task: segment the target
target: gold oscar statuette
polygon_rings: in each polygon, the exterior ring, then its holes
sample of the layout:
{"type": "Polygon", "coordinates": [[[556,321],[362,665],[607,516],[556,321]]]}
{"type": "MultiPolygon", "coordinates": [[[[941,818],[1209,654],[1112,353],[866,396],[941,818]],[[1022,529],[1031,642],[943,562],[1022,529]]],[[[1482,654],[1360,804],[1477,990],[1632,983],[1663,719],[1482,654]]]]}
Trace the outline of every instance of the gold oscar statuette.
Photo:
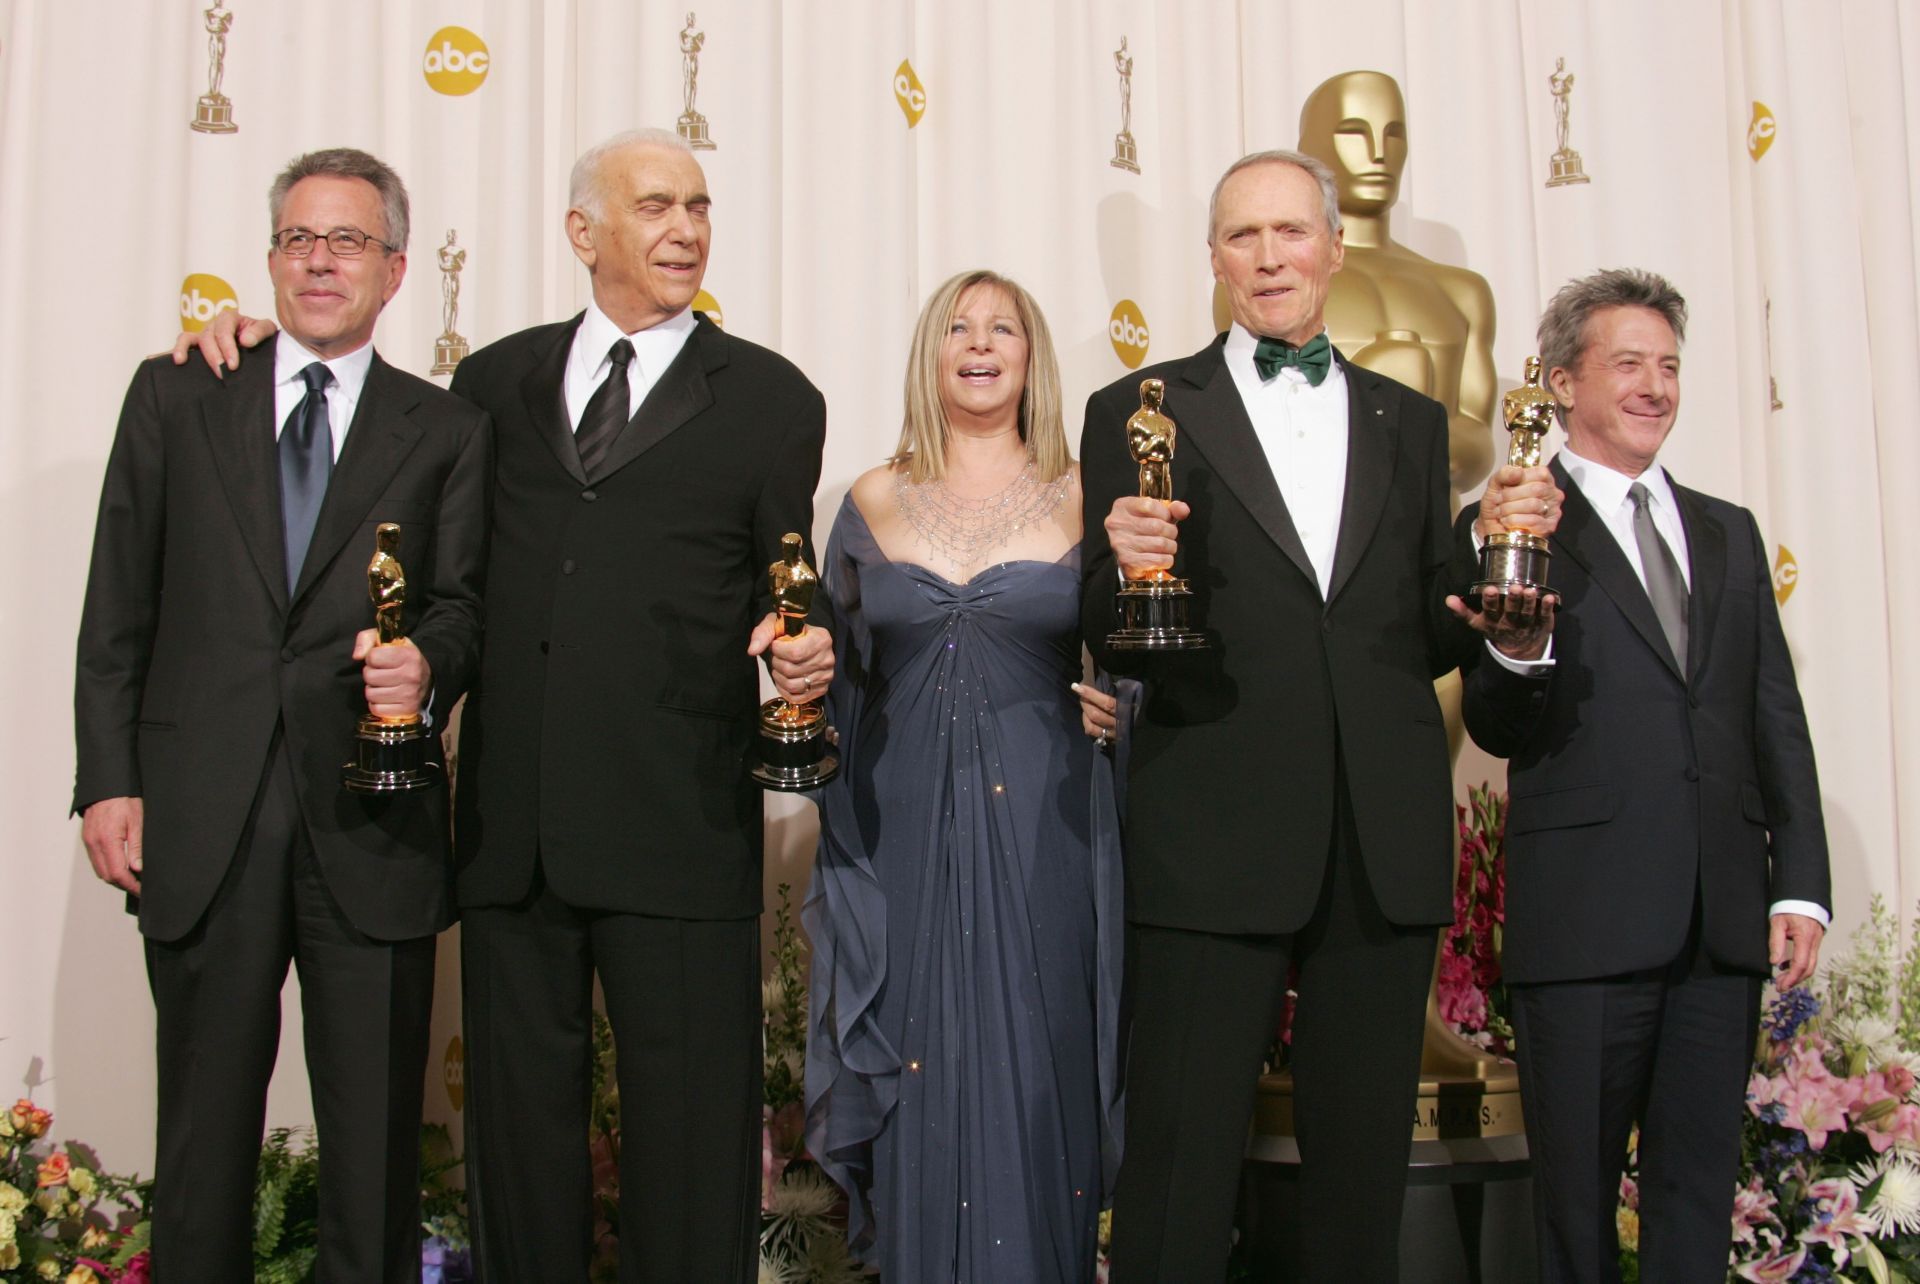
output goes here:
{"type": "MultiPolygon", "coordinates": [[[[758,756],[750,774],[768,790],[791,792],[815,788],[833,779],[839,773],[838,757],[828,751],[825,711],[817,700],[798,704],[779,696],[762,703],[758,717],[758,756]]],[[[783,636],[791,638],[803,635],[819,578],[802,557],[802,535],[790,531],[782,537],[782,557],[769,566],[768,578],[783,636]]]]}
{"type": "Polygon", "coordinates": [[[679,35],[679,46],[682,53],[683,91],[683,112],[677,119],[676,130],[691,149],[698,150],[712,150],[717,147],[710,137],[707,118],[695,109],[700,52],[704,44],[705,32],[696,30],[695,14],[691,11],[686,14],[685,25],[679,35]]]}
{"type": "Polygon", "coordinates": [[[227,38],[233,19],[233,14],[224,7],[224,0],[216,0],[212,7],[204,11],[205,30],[208,34],[208,90],[197,99],[195,119],[189,124],[192,131],[213,134],[235,133],[238,129],[232,118],[232,102],[222,91],[227,38]]]}
{"type": "MultiPolygon", "coordinates": [[[[1470,587],[1468,601],[1476,601],[1487,586],[1509,591],[1529,588],[1545,591],[1551,554],[1548,539],[1525,530],[1507,530],[1486,537],[1481,550],[1481,578],[1470,587]]],[[[1507,463],[1525,468],[1541,464],[1542,442],[1555,420],[1555,399],[1542,387],[1540,358],[1531,355],[1525,363],[1525,383],[1503,396],[1503,417],[1511,436],[1507,463]]]]}
{"type": "MultiPolygon", "coordinates": [[[[1107,637],[1110,649],[1132,651],[1185,651],[1205,649],[1210,645],[1205,633],[1189,626],[1192,592],[1187,580],[1173,576],[1170,566],[1146,569],[1136,579],[1130,568],[1122,568],[1126,577],[1115,598],[1121,626],[1107,637]]],[[[1139,496],[1164,501],[1172,500],[1171,466],[1178,432],[1174,420],[1162,410],[1165,388],[1161,379],[1149,378],[1140,383],[1141,408],[1129,419],[1126,427],[1129,452],[1139,466],[1139,496]]]]}
{"type": "Polygon", "coordinates": [[[438,252],[438,262],[442,277],[443,333],[435,342],[435,360],[430,372],[434,375],[451,374],[470,350],[469,342],[456,330],[460,287],[460,275],[464,267],[467,251],[456,244],[456,230],[448,229],[444,246],[438,252]]]}
{"type": "Polygon", "coordinates": [[[1549,76],[1550,91],[1553,96],[1557,147],[1550,157],[1550,176],[1544,185],[1549,188],[1589,183],[1590,177],[1584,172],[1581,154],[1570,146],[1570,105],[1575,76],[1566,70],[1564,56],[1556,60],[1556,71],[1549,76]]]}
{"type": "Polygon", "coordinates": [[[1124,35],[1119,47],[1113,54],[1115,67],[1119,80],[1121,107],[1121,128],[1115,137],[1114,154],[1110,161],[1111,166],[1136,174],[1141,173],[1136,142],[1130,131],[1132,88],[1133,59],[1128,50],[1128,39],[1124,35]]]}
{"type": "MultiPolygon", "coordinates": [[[[440,766],[429,757],[433,735],[418,712],[389,718],[368,714],[358,720],[355,759],[343,765],[343,784],[350,792],[370,794],[387,794],[431,788],[441,780],[440,766]]],[[[381,523],[376,529],[376,550],[368,568],[369,593],[374,609],[377,646],[411,645],[400,632],[407,588],[404,570],[397,558],[402,528],[394,523],[381,523]]]]}

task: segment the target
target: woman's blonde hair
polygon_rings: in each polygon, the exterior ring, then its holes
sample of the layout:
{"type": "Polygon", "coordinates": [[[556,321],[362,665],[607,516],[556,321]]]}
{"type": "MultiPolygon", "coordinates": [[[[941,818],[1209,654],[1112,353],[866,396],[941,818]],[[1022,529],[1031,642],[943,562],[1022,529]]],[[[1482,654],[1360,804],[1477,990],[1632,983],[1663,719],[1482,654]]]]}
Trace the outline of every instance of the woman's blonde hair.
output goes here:
{"type": "Polygon", "coordinates": [[[906,367],[904,420],[898,447],[890,463],[908,465],[910,483],[944,479],[947,422],[942,400],[941,347],[962,296],[976,285],[994,286],[1007,292],[1029,345],[1025,384],[1018,411],[1018,429],[1035,467],[1035,480],[1054,481],[1072,465],[1065,432],[1058,361],[1045,317],[1029,292],[1010,279],[989,270],[977,269],[953,276],[932,293],[918,318],[906,367]]]}

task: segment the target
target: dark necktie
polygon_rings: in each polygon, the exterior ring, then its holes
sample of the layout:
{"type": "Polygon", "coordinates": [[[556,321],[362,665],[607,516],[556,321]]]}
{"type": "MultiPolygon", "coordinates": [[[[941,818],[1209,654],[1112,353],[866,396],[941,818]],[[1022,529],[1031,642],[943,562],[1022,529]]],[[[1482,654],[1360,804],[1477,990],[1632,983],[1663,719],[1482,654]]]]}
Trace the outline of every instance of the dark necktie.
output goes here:
{"type": "Polygon", "coordinates": [[[635,353],[628,339],[622,337],[611,346],[608,355],[610,366],[608,374],[588,401],[576,432],[576,445],[584,473],[591,476],[630,417],[628,367],[635,353]]]}
{"type": "Polygon", "coordinates": [[[333,461],[332,438],[325,389],[332,376],[324,364],[316,361],[300,372],[308,390],[284,423],[278,442],[278,455],[288,590],[291,595],[298,582],[330,477],[333,461]]]}
{"type": "Polygon", "coordinates": [[[1311,386],[1318,387],[1327,376],[1332,362],[1331,345],[1324,331],[1298,348],[1283,341],[1263,337],[1258,340],[1254,355],[1256,369],[1263,381],[1270,380],[1288,366],[1299,368],[1311,386]]]}
{"type": "Polygon", "coordinates": [[[1642,483],[1634,482],[1627,492],[1634,506],[1632,526],[1642,565],[1646,590],[1678,664],[1684,673],[1687,661],[1688,629],[1687,619],[1688,589],[1675,555],[1654,524],[1650,508],[1650,493],[1642,483]]]}

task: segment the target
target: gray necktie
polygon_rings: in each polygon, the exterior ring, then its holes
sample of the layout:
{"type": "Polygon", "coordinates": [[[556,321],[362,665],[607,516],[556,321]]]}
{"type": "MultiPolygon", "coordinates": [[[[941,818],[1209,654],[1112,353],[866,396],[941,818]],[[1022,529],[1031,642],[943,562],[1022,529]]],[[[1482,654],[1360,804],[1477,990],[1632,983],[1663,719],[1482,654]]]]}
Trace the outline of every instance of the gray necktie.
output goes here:
{"type": "Polygon", "coordinates": [[[300,373],[308,388],[304,397],[289,415],[280,433],[278,452],[288,591],[296,589],[328,483],[333,461],[329,414],[324,391],[332,375],[323,363],[313,362],[300,373]]]}
{"type": "Polygon", "coordinates": [[[1642,565],[1645,588],[1677,662],[1684,673],[1687,660],[1687,621],[1688,589],[1676,557],[1655,526],[1650,509],[1650,493],[1642,483],[1634,482],[1627,493],[1634,506],[1632,526],[1642,565]]]}

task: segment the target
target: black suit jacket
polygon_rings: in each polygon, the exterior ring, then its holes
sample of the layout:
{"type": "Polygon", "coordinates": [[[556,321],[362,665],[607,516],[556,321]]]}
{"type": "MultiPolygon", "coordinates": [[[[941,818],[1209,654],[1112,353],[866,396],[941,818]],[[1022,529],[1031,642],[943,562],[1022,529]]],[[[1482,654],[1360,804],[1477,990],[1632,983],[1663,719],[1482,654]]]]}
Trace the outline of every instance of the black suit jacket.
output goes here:
{"type": "Polygon", "coordinates": [[[1432,685],[1475,641],[1442,607],[1449,583],[1447,420],[1437,402],[1341,359],[1349,387],[1349,454],[1331,592],[1326,601],[1223,357],[1224,336],[1198,354],[1133,373],[1091,396],[1081,446],[1085,499],[1083,631],[1098,663],[1113,671],[1146,677],[1145,704],[1132,730],[1126,834],[1128,913],[1137,922],[1220,933],[1275,934],[1302,927],[1316,905],[1334,825],[1336,756],[1345,769],[1367,876],[1386,916],[1401,924],[1438,924],[1450,920],[1451,780],[1444,725],[1432,685]],[[1165,380],[1165,410],[1178,424],[1172,490],[1194,510],[1181,527],[1178,572],[1193,582],[1195,621],[1214,637],[1212,651],[1145,658],[1105,647],[1115,620],[1116,569],[1102,524],[1116,496],[1138,493],[1138,469],[1125,447],[1125,422],[1140,406],[1138,387],[1146,376],[1165,380]]]}
{"type": "MultiPolygon", "coordinates": [[[[1624,552],[1557,459],[1552,466],[1567,502],[1552,544],[1550,583],[1561,599],[1553,641],[1555,665],[1545,677],[1519,676],[1487,658],[1476,662],[1465,683],[1464,712],[1469,733],[1487,752],[1510,759],[1504,974],[1517,983],[1591,978],[1666,965],[1684,946],[1698,887],[1703,946],[1723,966],[1765,972],[1769,904],[1783,898],[1830,904],[1827,849],[1814,757],[1757,525],[1748,510],[1674,484],[1690,561],[1689,652],[1682,669],[1624,552]]],[[[1464,518],[1456,536],[1471,541],[1464,518]]]]}
{"type": "Polygon", "coordinates": [[[531,888],[536,860],[556,895],[577,906],[698,919],[745,918],[761,910],[762,801],[746,770],[759,698],[755,663],[745,652],[752,626],[772,607],[766,573],[787,530],[809,537],[825,427],[824,400],[793,364],[702,319],[591,477],[582,470],[564,403],[561,380],[578,318],[517,333],[472,354],[460,364],[453,389],[492,413],[499,454],[483,673],[462,717],[456,835],[462,905],[514,904],[531,888]]]}
{"type": "Polygon", "coordinates": [[[186,934],[202,916],[235,854],[278,724],[294,769],[303,816],[330,889],[351,923],[376,939],[405,939],[436,932],[452,920],[444,790],[376,800],[344,792],[339,775],[366,707],[360,664],[350,658],[354,634],[374,623],[366,572],[379,522],[399,522],[409,590],[403,626],[431,664],[436,719],[442,723],[476,668],[492,432],[483,413],[374,356],[295,591],[287,590],[275,436],[272,350],[218,380],[198,361],[177,367],[164,357],[142,363],[127,393],[104,481],[79,639],[76,685],[76,812],[105,797],[144,799],[143,934],[164,941],[186,934]]]}

